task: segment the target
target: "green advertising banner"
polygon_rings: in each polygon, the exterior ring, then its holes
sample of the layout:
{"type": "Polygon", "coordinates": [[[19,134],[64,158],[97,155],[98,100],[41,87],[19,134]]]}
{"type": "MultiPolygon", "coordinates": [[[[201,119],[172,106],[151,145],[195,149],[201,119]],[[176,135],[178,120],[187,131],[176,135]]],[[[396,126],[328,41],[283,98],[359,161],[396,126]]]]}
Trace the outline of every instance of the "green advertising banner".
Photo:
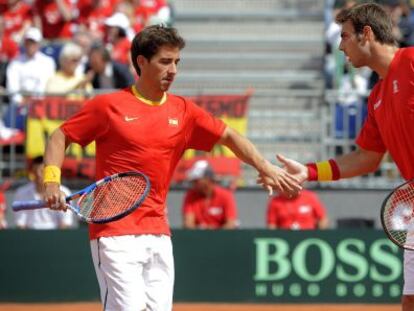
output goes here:
{"type": "MultiPolygon", "coordinates": [[[[291,302],[299,303],[318,302],[398,303],[402,288],[402,252],[386,238],[381,230],[328,230],[324,231],[232,230],[215,231],[205,230],[174,230],[173,236],[176,276],[174,300],[180,302],[291,302]]],[[[0,230],[0,301],[85,301],[98,299],[98,287],[91,260],[86,229],[58,231],[0,230]]]]}
{"type": "Polygon", "coordinates": [[[399,301],[402,288],[402,252],[386,238],[382,231],[365,230],[291,231],[246,230],[237,232],[227,231],[206,232],[200,231],[177,231],[174,236],[177,273],[175,298],[179,301],[236,301],[269,302],[378,302],[390,303],[399,301]]]}

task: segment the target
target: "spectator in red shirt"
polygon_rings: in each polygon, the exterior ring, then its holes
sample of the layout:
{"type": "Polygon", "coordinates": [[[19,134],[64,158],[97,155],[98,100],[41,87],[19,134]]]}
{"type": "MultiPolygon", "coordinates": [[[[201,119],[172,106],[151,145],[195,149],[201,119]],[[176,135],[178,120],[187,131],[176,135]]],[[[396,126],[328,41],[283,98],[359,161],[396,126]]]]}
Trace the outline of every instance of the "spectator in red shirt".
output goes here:
{"type": "Polygon", "coordinates": [[[25,32],[33,23],[33,16],[31,8],[28,4],[23,1],[19,0],[9,0],[3,1],[0,5],[0,13],[4,20],[5,26],[5,34],[10,37],[16,42],[20,42],[25,32]]]}
{"type": "Polygon", "coordinates": [[[107,47],[111,54],[113,60],[126,65],[130,65],[130,57],[129,53],[131,46],[131,42],[128,37],[127,33],[128,34],[130,26],[130,22],[127,16],[120,12],[116,12],[110,17],[105,20],[106,32],[105,30],[107,45],[107,47]]]}
{"type": "Polygon", "coordinates": [[[119,0],[77,0],[77,7],[79,14],[77,22],[83,30],[91,33],[94,37],[102,40],[104,37],[105,24],[104,26],[105,21],[113,12],[115,7],[119,0]]]}
{"type": "Polygon", "coordinates": [[[184,227],[190,229],[198,228],[203,229],[235,229],[238,224],[236,203],[233,193],[229,190],[219,186],[216,184],[213,170],[206,160],[201,160],[194,163],[188,173],[188,179],[193,183],[193,187],[186,193],[183,208],[183,218],[184,227]]]}
{"type": "Polygon", "coordinates": [[[132,17],[133,20],[131,24],[132,27],[135,32],[139,32],[145,27],[152,24],[156,24],[163,23],[169,25],[171,24],[171,10],[166,0],[124,0],[119,4],[128,4],[133,8],[132,17]]]}
{"type": "Polygon", "coordinates": [[[326,211],[323,205],[314,192],[307,190],[303,190],[295,196],[288,197],[281,195],[271,198],[268,204],[267,211],[267,227],[270,229],[287,229],[298,230],[321,229],[326,229],[328,226],[328,219],[326,215],[326,211]]]}
{"type": "Polygon", "coordinates": [[[42,29],[42,32],[45,39],[53,40],[54,39],[70,39],[76,30],[75,18],[77,17],[77,9],[71,0],[35,0],[34,6],[35,16],[35,21],[38,28],[42,29]]]}
{"type": "Polygon", "coordinates": [[[4,20],[3,16],[0,16],[0,89],[6,87],[6,72],[9,62],[13,59],[18,55],[19,51],[18,45],[10,37],[10,36],[5,33],[4,20]]]}

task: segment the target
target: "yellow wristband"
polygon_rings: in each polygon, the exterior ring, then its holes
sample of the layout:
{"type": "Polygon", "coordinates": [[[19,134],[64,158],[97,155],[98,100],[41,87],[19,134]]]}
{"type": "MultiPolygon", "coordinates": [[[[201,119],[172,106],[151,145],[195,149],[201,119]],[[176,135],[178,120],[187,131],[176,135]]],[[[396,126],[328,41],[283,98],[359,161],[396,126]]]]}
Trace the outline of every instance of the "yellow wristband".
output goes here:
{"type": "Polygon", "coordinates": [[[44,169],[43,182],[45,183],[52,182],[60,184],[61,182],[61,171],[59,167],[54,165],[46,165],[44,169]]]}

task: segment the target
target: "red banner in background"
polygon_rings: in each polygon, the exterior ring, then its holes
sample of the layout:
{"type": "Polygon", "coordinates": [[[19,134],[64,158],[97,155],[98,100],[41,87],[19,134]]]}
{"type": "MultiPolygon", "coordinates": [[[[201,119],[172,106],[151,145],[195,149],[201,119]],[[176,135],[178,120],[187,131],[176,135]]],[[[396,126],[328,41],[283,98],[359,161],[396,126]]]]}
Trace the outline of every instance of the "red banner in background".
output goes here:
{"type": "MultiPolygon", "coordinates": [[[[221,119],[229,126],[237,130],[240,134],[245,135],[247,130],[247,119],[248,105],[252,92],[249,91],[242,95],[203,95],[194,97],[190,97],[196,104],[217,117],[221,119]]],[[[179,163],[173,176],[173,182],[178,183],[183,182],[186,178],[186,172],[196,160],[205,159],[210,163],[216,175],[221,176],[231,176],[235,178],[240,176],[241,172],[241,162],[229,149],[223,146],[216,145],[211,152],[207,153],[194,150],[187,150],[182,159],[179,163]]]]}
{"type": "MultiPolygon", "coordinates": [[[[68,118],[77,112],[83,106],[83,101],[75,100],[71,100],[61,97],[46,97],[42,99],[33,99],[29,106],[29,110],[27,122],[26,145],[26,155],[29,160],[44,153],[46,142],[51,133],[58,127],[68,118]]],[[[194,102],[220,119],[243,135],[245,135],[247,126],[247,116],[248,102],[251,95],[251,91],[243,95],[206,95],[189,98],[194,102]]],[[[202,152],[194,150],[189,150],[184,154],[183,158],[179,163],[173,178],[173,182],[184,182],[187,169],[198,159],[203,158],[209,161],[217,175],[223,175],[240,176],[240,162],[228,148],[218,145],[209,153],[202,152]]],[[[87,178],[93,180],[95,175],[95,144],[93,143],[83,148],[76,144],[71,144],[67,150],[65,160],[62,167],[62,174],[67,178],[87,178]]]]}

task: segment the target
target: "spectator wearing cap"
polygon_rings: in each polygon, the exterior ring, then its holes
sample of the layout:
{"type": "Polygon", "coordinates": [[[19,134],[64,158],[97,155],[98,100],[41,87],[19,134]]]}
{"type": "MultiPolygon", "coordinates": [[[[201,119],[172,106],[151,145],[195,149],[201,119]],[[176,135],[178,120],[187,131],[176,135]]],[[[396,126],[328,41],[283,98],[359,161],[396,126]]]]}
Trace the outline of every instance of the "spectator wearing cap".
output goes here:
{"type": "Polygon", "coordinates": [[[199,160],[190,168],[187,174],[187,178],[192,184],[192,188],[186,192],[182,208],[184,228],[193,229],[197,228],[202,229],[235,229],[238,224],[236,203],[233,192],[220,186],[216,183],[214,171],[206,160],[199,160]]]}
{"type": "Polygon", "coordinates": [[[90,50],[89,55],[89,60],[87,66],[87,75],[92,75],[92,84],[94,89],[116,89],[125,88],[134,83],[134,79],[127,65],[117,62],[112,60],[111,55],[104,45],[93,45],[90,50]]]}
{"type": "Polygon", "coordinates": [[[24,52],[10,62],[6,72],[7,80],[7,91],[12,94],[10,111],[6,114],[5,124],[9,127],[16,127],[20,129],[24,129],[25,110],[23,106],[26,98],[25,95],[31,96],[36,94],[39,95],[45,92],[47,82],[51,76],[55,74],[56,65],[53,59],[40,51],[40,46],[43,39],[41,32],[38,28],[31,27],[24,33],[24,52]],[[12,112],[17,117],[17,119],[12,118],[12,112]]]}
{"type": "Polygon", "coordinates": [[[105,20],[106,31],[105,32],[105,39],[107,43],[107,47],[111,54],[113,60],[126,65],[129,65],[130,61],[130,54],[131,42],[127,34],[130,32],[130,22],[128,18],[125,14],[120,12],[117,12],[105,20]]]}

